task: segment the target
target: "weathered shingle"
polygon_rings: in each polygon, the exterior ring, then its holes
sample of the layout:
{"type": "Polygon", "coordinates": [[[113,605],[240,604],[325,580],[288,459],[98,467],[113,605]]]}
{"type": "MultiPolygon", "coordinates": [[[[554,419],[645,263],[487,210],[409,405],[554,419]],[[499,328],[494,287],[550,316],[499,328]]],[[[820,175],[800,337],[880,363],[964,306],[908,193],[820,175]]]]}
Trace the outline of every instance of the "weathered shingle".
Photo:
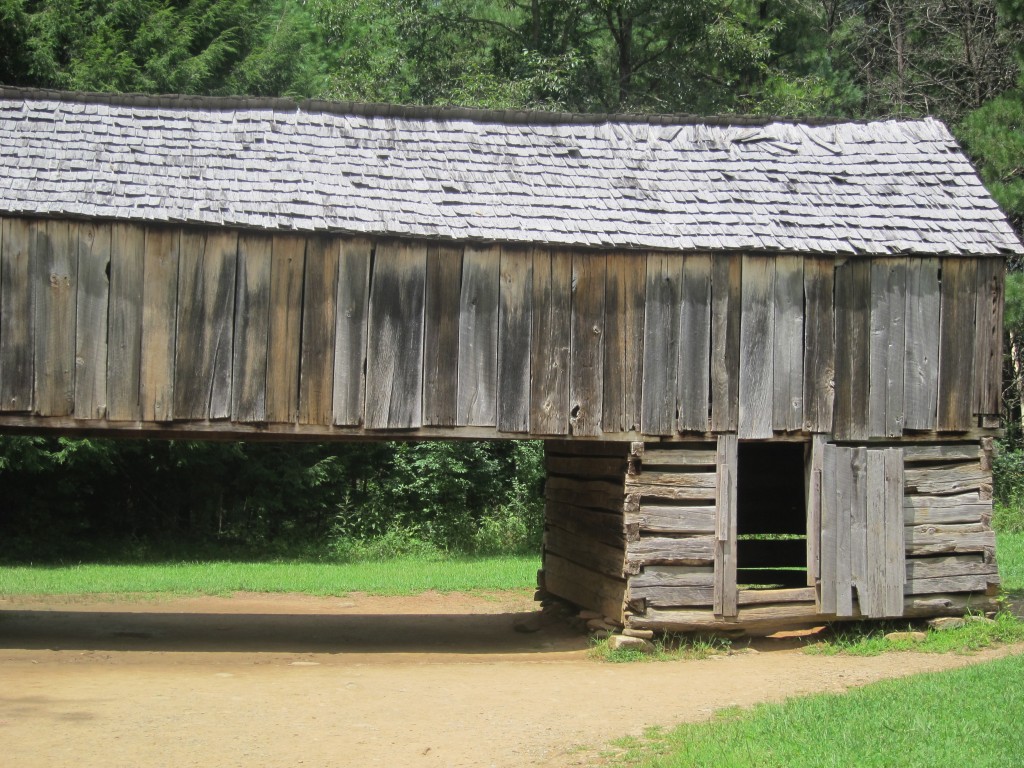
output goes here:
{"type": "Polygon", "coordinates": [[[83,216],[306,231],[327,231],[551,244],[684,250],[755,249],[877,254],[898,253],[999,254],[1024,250],[944,125],[934,120],[808,125],[785,122],[702,123],[662,117],[614,120],[536,113],[501,114],[360,105],[292,104],[284,101],[175,99],[88,96],[0,89],[0,212],[83,216]]]}

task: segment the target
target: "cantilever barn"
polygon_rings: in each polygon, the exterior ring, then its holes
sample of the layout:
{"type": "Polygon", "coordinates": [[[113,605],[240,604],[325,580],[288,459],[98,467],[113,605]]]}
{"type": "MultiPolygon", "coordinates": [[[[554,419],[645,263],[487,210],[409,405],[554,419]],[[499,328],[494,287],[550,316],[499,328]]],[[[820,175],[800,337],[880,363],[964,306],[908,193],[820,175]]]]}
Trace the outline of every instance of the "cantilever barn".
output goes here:
{"type": "Polygon", "coordinates": [[[283,101],[94,95],[0,88],[0,432],[290,440],[516,438],[545,440],[548,477],[542,588],[627,626],[671,630],[738,628],[753,631],[839,618],[921,616],[990,608],[998,583],[991,518],[993,437],[999,434],[1004,257],[1024,250],[946,128],[934,120],[822,123],[476,111],[283,101]]]}

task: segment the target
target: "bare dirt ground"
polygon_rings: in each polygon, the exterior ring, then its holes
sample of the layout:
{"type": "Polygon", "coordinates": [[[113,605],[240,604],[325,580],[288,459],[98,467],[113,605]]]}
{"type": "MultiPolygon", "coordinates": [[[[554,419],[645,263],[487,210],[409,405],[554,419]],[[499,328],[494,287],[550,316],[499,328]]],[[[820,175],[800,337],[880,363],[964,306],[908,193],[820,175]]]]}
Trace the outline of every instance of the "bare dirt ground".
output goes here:
{"type": "Polygon", "coordinates": [[[717,709],[819,691],[836,691],[880,679],[960,666],[1024,649],[1002,648],[971,656],[894,654],[871,658],[831,658],[802,654],[795,639],[759,640],[757,651],[697,661],[627,664],[606,664],[588,656],[586,638],[558,622],[528,634],[514,629],[536,610],[528,592],[500,595],[318,598],[290,595],[244,595],[182,599],[0,599],[0,763],[6,767],[271,766],[447,766],[578,766],[599,763],[602,746],[615,737],[640,733],[645,727],[706,718],[717,709]]]}

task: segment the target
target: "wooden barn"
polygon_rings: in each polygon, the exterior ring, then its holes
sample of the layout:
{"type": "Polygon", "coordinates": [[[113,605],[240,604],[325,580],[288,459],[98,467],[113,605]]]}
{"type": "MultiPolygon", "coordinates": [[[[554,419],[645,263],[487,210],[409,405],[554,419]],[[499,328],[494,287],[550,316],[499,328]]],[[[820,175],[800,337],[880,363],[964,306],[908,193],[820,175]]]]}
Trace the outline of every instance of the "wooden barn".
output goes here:
{"type": "Polygon", "coordinates": [[[667,630],[738,628],[754,631],[839,618],[921,616],[990,608],[998,580],[990,521],[992,440],[999,432],[1004,257],[1024,250],[946,128],[935,120],[837,123],[521,113],[262,100],[90,95],[0,88],[0,431],[33,433],[272,440],[520,438],[547,441],[547,519],[541,587],[627,627],[667,630]]]}

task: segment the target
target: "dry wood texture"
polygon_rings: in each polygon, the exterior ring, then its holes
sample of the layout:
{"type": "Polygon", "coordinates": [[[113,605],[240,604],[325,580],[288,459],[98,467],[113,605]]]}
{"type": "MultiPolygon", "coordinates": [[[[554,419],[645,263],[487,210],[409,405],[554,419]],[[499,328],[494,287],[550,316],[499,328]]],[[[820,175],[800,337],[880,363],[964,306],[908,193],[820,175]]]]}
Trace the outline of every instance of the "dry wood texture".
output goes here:
{"type": "Polygon", "coordinates": [[[999,259],[853,258],[843,261],[824,256],[597,252],[508,245],[467,246],[333,236],[274,235],[167,226],[140,226],[4,218],[0,224],[0,414],[37,413],[42,418],[153,425],[224,420],[225,428],[253,426],[287,435],[300,426],[326,435],[431,428],[466,434],[613,438],[705,436],[735,432],[742,440],[831,433],[840,440],[896,438],[907,432],[957,432],[990,427],[998,410],[1003,274],[999,259]]]}

